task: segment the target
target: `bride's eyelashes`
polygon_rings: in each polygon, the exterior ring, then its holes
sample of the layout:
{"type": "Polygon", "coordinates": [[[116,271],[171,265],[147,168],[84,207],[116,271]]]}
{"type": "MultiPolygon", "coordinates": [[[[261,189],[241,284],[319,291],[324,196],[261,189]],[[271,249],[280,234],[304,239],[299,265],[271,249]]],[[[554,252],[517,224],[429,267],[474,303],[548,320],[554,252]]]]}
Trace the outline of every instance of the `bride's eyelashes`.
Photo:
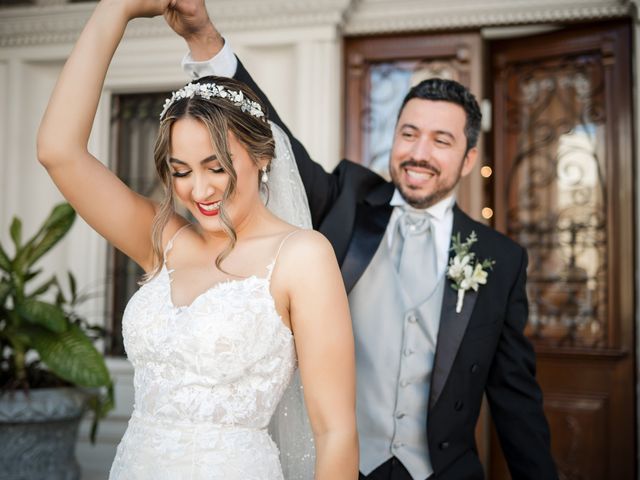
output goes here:
{"type": "MultiPolygon", "coordinates": [[[[171,173],[172,176],[178,178],[182,178],[187,176],[192,172],[190,171],[184,171],[186,172],[179,171],[175,171],[171,173]]],[[[209,168],[208,170],[213,173],[217,174],[224,173],[224,169],[221,167],[218,167],[214,168],[209,168]]]]}

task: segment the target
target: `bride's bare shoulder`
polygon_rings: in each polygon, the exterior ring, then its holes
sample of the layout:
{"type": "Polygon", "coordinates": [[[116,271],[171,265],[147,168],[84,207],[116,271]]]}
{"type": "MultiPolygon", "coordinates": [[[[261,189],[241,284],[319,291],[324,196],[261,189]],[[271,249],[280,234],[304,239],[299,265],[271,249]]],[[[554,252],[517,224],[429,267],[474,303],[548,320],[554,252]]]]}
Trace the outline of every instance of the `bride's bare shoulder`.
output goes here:
{"type": "Polygon", "coordinates": [[[336,263],[336,257],[332,246],[324,235],[314,230],[306,229],[296,229],[287,234],[281,248],[280,256],[279,262],[283,264],[289,271],[304,273],[312,268],[324,265],[328,263],[336,263]]]}
{"type": "Polygon", "coordinates": [[[296,256],[314,251],[328,251],[333,252],[333,249],[330,243],[322,233],[311,229],[294,229],[287,234],[286,239],[283,245],[283,249],[290,251],[290,255],[296,256]]]}

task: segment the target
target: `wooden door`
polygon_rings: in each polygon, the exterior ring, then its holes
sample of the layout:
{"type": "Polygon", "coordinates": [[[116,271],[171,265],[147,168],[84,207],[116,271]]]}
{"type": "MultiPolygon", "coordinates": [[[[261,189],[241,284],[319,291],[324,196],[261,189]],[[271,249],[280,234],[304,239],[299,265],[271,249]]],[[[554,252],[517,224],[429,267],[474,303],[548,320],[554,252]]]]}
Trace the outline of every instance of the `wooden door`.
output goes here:
{"type": "MultiPolygon", "coordinates": [[[[344,148],[345,158],[362,163],[388,178],[388,162],[394,129],[401,102],[411,86],[427,78],[440,77],[456,80],[469,88],[480,100],[482,91],[482,44],[480,33],[428,34],[348,38],[345,42],[345,71],[346,75],[345,128],[344,148]]],[[[478,220],[482,220],[481,213],[486,181],[480,174],[481,165],[477,165],[473,172],[461,182],[458,192],[458,202],[465,211],[478,220]]],[[[479,143],[480,155],[482,159],[482,138],[479,143]]]]}
{"type": "MultiPolygon", "coordinates": [[[[635,479],[636,427],[634,357],[634,178],[632,148],[632,108],[630,78],[630,27],[623,22],[576,28],[545,35],[498,42],[491,45],[494,117],[493,125],[495,226],[529,250],[528,290],[530,309],[528,333],[537,351],[538,378],[544,392],[545,411],[551,427],[553,453],[562,479],[635,479]]],[[[494,433],[491,443],[490,479],[510,478],[494,433]]]]}

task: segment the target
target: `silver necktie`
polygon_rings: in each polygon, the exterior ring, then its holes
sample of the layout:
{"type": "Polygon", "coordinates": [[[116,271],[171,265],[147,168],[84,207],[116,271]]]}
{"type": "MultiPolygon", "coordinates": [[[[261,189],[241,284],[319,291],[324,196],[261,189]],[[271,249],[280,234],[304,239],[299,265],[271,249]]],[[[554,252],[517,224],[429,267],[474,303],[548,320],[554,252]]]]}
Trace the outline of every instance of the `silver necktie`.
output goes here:
{"type": "Polygon", "coordinates": [[[407,293],[414,307],[419,305],[430,296],[437,283],[437,265],[434,239],[430,214],[423,212],[417,212],[410,210],[404,210],[398,221],[398,226],[396,238],[394,242],[395,264],[404,289],[407,293]]]}

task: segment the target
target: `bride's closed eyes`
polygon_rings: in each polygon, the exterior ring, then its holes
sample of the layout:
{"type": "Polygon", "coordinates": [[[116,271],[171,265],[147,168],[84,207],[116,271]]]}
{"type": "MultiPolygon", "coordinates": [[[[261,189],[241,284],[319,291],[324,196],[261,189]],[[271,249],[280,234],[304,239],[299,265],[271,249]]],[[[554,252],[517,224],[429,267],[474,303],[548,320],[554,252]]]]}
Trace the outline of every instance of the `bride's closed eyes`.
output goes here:
{"type": "MultiPolygon", "coordinates": [[[[172,177],[181,178],[188,176],[191,172],[191,170],[184,171],[180,171],[176,170],[171,172],[172,177]]],[[[209,168],[208,170],[216,174],[224,173],[224,169],[221,167],[217,167],[219,168],[209,168]]]]}
{"type": "MultiPolygon", "coordinates": [[[[181,160],[174,158],[170,158],[169,162],[172,168],[171,175],[177,178],[182,178],[188,176],[192,172],[191,168],[188,168],[188,164],[181,160]]],[[[199,163],[202,165],[207,165],[210,172],[217,174],[224,173],[224,170],[214,155],[206,158],[199,163]]]]}

